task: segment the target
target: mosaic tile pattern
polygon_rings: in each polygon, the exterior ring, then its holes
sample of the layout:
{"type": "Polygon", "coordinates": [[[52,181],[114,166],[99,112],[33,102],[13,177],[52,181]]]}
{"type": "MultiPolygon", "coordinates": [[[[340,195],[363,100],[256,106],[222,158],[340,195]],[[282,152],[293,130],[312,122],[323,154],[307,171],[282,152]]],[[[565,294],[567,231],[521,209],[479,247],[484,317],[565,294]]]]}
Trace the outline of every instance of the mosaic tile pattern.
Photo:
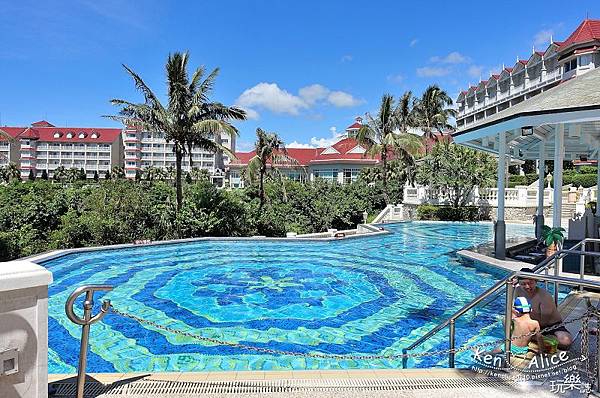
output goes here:
{"type": "MultiPolygon", "coordinates": [[[[290,351],[367,355],[397,353],[503,276],[502,272],[477,264],[459,261],[455,251],[492,239],[492,224],[410,222],[386,226],[394,233],[384,236],[328,242],[207,241],[72,254],[43,263],[55,276],[49,291],[49,373],[72,373],[77,365],[80,329],[65,317],[64,302],[73,289],[84,284],[110,284],[116,288],[105,296],[119,309],[171,327],[229,341],[290,351]]],[[[133,321],[110,314],[92,327],[88,371],[99,372],[342,369],[400,368],[400,361],[325,360],[282,356],[258,355],[254,352],[208,344],[140,325],[133,321]]],[[[457,344],[499,337],[502,328],[496,315],[503,311],[501,299],[468,315],[457,326],[457,344]]],[[[531,236],[533,226],[508,225],[507,236],[531,236]]],[[[442,349],[447,347],[447,334],[441,333],[422,349],[442,349]]],[[[410,364],[414,366],[443,366],[445,358],[426,358],[410,364]]]]}

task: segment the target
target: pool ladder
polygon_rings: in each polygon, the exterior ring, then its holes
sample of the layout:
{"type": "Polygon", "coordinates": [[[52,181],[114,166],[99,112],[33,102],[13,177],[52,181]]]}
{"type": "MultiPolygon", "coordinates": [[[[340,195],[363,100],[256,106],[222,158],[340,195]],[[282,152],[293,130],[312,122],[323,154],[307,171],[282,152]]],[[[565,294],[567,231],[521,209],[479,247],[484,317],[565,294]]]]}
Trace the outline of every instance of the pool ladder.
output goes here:
{"type": "Polygon", "coordinates": [[[78,366],[77,387],[76,398],[84,398],[84,391],[86,371],[87,354],[89,342],[89,333],[91,324],[100,321],[106,315],[110,308],[110,300],[103,300],[99,313],[92,315],[94,303],[94,293],[97,291],[103,291],[105,292],[113,290],[113,286],[103,285],[87,285],[78,288],[70,294],[65,304],[65,311],[68,318],[74,323],[82,326],[82,333],[78,366]],[[83,317],[79,317],[74,311],[75,303],[78,297],[85,293],[86,297],[83,303],[83,317]]]}

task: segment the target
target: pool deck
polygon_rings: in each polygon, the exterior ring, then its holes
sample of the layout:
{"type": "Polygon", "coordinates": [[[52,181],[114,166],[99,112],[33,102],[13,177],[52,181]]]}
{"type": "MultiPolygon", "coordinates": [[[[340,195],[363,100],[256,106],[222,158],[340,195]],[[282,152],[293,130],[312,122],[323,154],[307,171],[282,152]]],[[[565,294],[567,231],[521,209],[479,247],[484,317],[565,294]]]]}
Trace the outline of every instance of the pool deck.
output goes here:
{"type": "MultiPolygon", "coordinates": [[[[131,397],[151,396],[171,398],[180,397],[282,397],[341,397],[430,397],[434,396],[453,397],[522,397],[524,394],[529,397],[552,397],[542,383],[517,383],[501,379],[487,377],[469,370],[449,369],[412,369],[408,370],[376,370],[272,371],[171,373],[89,374],[85,391],[90,391],[94,397],[116,396],[131,397]]],[[[75,388],[75,375],[49,375],[49,383],[57,387],[58,393],[53,397],[67,397],[75,388]]]]}
{"type": "MultiPolygon", "coordinates": [[[[518,271],[523,267],[532,268],[532,264],[512,259],[500,260],[493,257],[493,243],[488,243],[465,250],[461,250],[457,252],[459,256],[483,263],[510,272],[518,271]]],[[[535,238],[514,238],[507,240],[506,245],[507,249],[535,238]]],[[[579,274],[564,272],[561,269],[558,276],[572,278],[579,278],[579,274]]],[[[600,276],[596,275],[586,274],[585,279],[589,281],[600,283],[600,276]]]]}

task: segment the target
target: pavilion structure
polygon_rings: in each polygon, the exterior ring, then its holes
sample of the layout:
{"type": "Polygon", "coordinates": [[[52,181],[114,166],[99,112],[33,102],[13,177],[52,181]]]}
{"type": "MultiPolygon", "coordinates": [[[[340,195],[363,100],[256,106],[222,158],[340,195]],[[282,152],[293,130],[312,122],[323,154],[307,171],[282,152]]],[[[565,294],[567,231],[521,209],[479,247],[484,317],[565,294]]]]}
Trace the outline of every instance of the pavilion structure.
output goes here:
{"type": "MultiPolygon", "coordinates": [[[[600,159],[600,67],[565,81],[528,99],[474,123],[469,124],[453,133],[454,142],[476,149],[498,155],[498,197],[497,218],[495,230],[495,258],[504,260],[506,253],[505,211],[506,159],[537,160],[539,176],[538,199],[536,221],[536,234],[538,238],[545,221],[543,213],[544,197],[544,166],[546,160],[554,160],[553,183],[554,190],[553,211],[553,218],[550,224],[554,227],[561,226],[562,191],[563,179],[563,161],[581,159],[600,159]]],[[[598,187],[600,187],[600,173],[598,173],[598,187]]],[[[600,205],[595,216],[600,216],[600,205]]]]}

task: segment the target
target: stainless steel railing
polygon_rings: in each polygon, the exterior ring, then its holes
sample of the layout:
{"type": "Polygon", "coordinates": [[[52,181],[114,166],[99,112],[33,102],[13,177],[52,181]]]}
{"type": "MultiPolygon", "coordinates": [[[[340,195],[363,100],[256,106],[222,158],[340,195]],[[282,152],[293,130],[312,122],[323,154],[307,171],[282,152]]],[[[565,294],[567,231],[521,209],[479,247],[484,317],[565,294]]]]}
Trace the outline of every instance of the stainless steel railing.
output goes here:
{"type": "MultiPolygon", "coordinates": [[[[589,243],[600,243],[600,239],[592,238],[585,238],[569,249],[562,249],[532,268],[533,274],[517,271],[512,273],[492,286],[456,312],[446,320],[438,325],[430,331],[407,347],[402,350],[404,354],[416,348],[445,328],[449,326],[449,349],[455,348],[456,321],[466,313],[494,294],[499,292],[506,287],[505,332],[505,339],[509,348],[505,351],[509,356],[510,350],[510,326],[514,288],[511,281],[520,275],[535,275],[530,279],[543,280],[546,285],[550,282],[554,283],[554,300],[558,306],[558,296],[560,285],[578,286],[581,291],[586,287],[600,288],[600,283],[586,281],[584,272],[585,256],[600,257],[600,252],[590,251],[585,250],[589,243]],[[579,279],[560,277],[559,274],[563,260],[567,255],[580,255],[579,274],[579,279]],[[550,268],[554,269],[553,277],[548,273],[550,268]],[[544,272],[543,276],[538,273],[544,272]]],[[[450,368],[455,367],[455,354],[451,351],[448,359],[450,368]]],[[[403,369],[407,367],[407,361],[406,356],[402,362],[403,369]]]]}

